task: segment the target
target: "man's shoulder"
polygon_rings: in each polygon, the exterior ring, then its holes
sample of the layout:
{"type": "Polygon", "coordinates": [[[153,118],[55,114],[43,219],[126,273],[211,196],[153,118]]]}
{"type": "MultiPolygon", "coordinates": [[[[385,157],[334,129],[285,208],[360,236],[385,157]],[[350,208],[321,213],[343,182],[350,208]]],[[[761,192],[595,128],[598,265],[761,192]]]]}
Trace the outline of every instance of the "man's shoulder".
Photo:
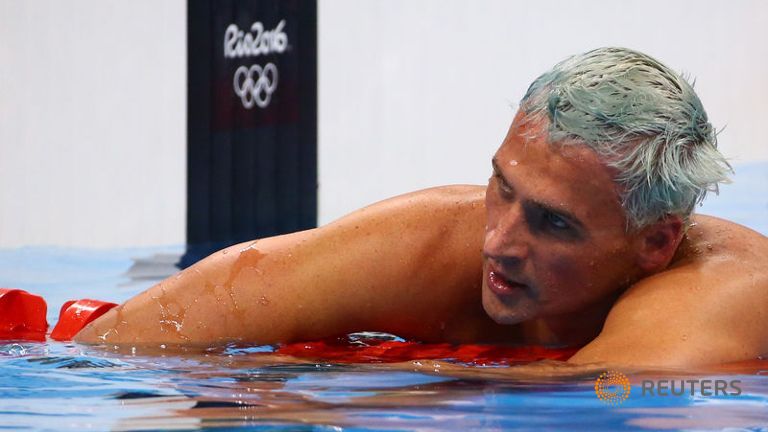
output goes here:
{"type": "Polygon", "coordinates": [[[367,206],[329,225],[331,229],[341,225],[355,223],[361,218],[375,221],[382,226],[392,224],[400,226],[402,232],[412,236],[427,235],[431,232],[437,231],[463,234],[469,232],[476,236],[485,224],[485,187],[475,185],[449,185],[425,189],[396,196],[367,206]]]}
{"type": "MultiPolygon", "coordinates": [[[[768,267],[764,266],[768,259],[768,238],[760,233],[739,224],[712,216],[696,215],[691,220],[690,226],[684,237],[673,263],[665,270],[640,281],[628,289],[623,297],[647,297],[655,298],[657,294],[663,298],[668,298],[679,295],[685,297],[691,296],[691,287],[695,293],[693,297],[700,296],[705,291],[710,292],[713,296],[743,294],[747,291],[746,287],[768,284],[768,267]]],[[[764,290],[768,301],[768,291],[764,290]]]]}
{"type": "Polygon", "coordinates": [[[747,227],[734,222],[712,216],[697,215],[692,218],[692,222],[681,245],[680,261],[678,265],[703,264],[714,265],[714,263],[733,265],[739,267],[743,265],[760,264],[763,268],[768,257],[768,237],[747,227]]]}
{"type": "Polygon", "coordinates": [[[377,206],[382,204],[399,205],[417,204],[438,206],[470,204],[479,205],[484,205],[485,187],[477,185],[462,185],[447,185],[434,187],[420,190],[396,196],[372,205],[377,206]]]}
{"type": "Polygon", "coordinates": [[[620,359],[629,363],[665,365],[669,366],[717,363],[749,359],[768,353],[768,327],[764,326],[764,312],[768,306],[768,241],[764,235],[732,222],[710,216],[695,216],[682,244],[678,259],[667,269],[638,281],[626,290],[611,309],[601,334],[577,359],[583,361],[606,355],[607,350],[624,350],[626,355],[620,359]]]}

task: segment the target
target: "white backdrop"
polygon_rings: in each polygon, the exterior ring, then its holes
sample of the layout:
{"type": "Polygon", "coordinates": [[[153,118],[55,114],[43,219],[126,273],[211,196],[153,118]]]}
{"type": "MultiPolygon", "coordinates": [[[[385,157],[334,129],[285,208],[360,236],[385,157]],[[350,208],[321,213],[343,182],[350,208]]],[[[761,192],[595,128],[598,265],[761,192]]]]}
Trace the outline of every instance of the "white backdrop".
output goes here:
{"type": "Polygon", "coordinates": [[[183,243],[185,234],[186,142],[186,4],[184,0],[163,1],[77,0],[0,0],[0,247],[37,244],[104,247],[183,243]]]}
{"type": "MultiPolygon", "coordinates": [[[[639,0],[546,1],[370,0],[319,0],[319,217],[322,224],[370,202],[415,189],[447,183],[484,183],[489,173],[489,159],[504,135],[517,101],[534,78],[567,55],[610,44],[642,50],[697,78],[697,89],[716,127],[728,126],[720,136],[722,150],[736,164],[768,160],[768,147],[759,131],[768,113],[768,3],[756,0],[730,2],[639,0]]],[[[186,6],[185,0],[69,0],[0,0],[0,247],[40,244],[101,247],[183,244],[185,212],[186,6]]]]}

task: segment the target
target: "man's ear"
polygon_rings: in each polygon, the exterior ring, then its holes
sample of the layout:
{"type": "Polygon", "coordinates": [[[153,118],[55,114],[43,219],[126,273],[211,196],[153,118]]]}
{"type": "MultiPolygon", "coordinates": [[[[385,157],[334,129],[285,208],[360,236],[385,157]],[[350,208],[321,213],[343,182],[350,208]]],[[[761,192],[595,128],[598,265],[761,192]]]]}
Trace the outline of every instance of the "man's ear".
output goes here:
{"type": "Polygon", "coordinates": [[[642,229],[637,237],[636,248],[638,265],[643,271],[651,273],[657,272],[667,267],[671,261],[681,241],[683,232],[683,222],[681,217],[676,215],[669,215],[661,220],[653,224],[642,229]]]}

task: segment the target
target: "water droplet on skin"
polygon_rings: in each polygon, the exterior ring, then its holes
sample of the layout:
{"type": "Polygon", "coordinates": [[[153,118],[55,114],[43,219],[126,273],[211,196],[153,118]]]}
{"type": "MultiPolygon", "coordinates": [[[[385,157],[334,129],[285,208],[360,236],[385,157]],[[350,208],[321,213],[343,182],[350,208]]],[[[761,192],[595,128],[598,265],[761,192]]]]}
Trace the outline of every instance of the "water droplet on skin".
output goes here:
{"type": "Polygon", "coordinates": [[[226,255],[228,253],[228,249],[224,249],[223,251],[222,249],[222,254],[226,255]]]}
{"type": "Polygon", "coordinates": [[[517,160],[510,160],[509,163],[510,166],[517,166],[519,164],[517,160]]]}
{"type": "Polygon", "coordinates": [[[170,319],[168,320],[161,320],[160,322],[161,324],[165,324],[170,326],[175,327],[177,333],[181,331],[182,327],[181,323],[175,320],[170,319]]]}
{"type": "Polygon", "coordinates": [[[257,264],[265,255],[255,248],[257,241],[254,241],[250,246],[242,250],[239,255],[230,268],[230,273],[227,280],[223,283],[225,287],[234,287],[234,282],[245,268],[255,269],[257,264]]]}
{"type": "Polygon", "coordinates": [[[108,336],[112,333],[118,334],[117,330],[115,328],[111,328],[101,335],[100,335],[96,338],[100,340],[106,342],[108,336]]]}
{"type": "Polygon", "coordinates": [[[267,306],[270,304],[270,300],[265,296],[263,295],[259,297],[258,303],[262,306],[267,306]]]}
{"type": "Polygon", "coordinates": [[[688,335],[682,335],[681,338],[681,340],[686,341],[687,341],[688,337],[688,335]]]}
{"type": "Polygon", "coordinates": [[[246,248],[245,248],[240,251],[242,253],[250,249],[255,249],[255,247],[258,242],[258,240],[251,242],[246,248]]]}
{"type": "Polygon", "coordinates": [[[165,344],[161,344],[159,347],[162,349],[166,349],[166,345],[165,344]]]}
{"type": "Polygon", "coordinates": [[[707,244],[706,247],[708,251],[712,251],[713,250],[713,246],[711,244],[707,244]]]}
{"type": "Polygon", "coordinates": [[[239,310],[239,309],[232,287],[230,287],[229,290],[229,296],[231,300],[232,304],[233,307],[235,311],[239,310]]]}

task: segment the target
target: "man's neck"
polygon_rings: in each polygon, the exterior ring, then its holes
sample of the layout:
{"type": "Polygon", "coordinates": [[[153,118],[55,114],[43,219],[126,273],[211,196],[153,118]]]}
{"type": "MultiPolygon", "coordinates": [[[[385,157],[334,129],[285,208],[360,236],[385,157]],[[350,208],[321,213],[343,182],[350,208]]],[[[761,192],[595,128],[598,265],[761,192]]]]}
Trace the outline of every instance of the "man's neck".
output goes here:
{"type": "Polygon", "coordinates": [[[601,331],[606,318],[613,305],[623,290],[600,302],[588,306],[580,311],[532,320],[520,324],[521,335],[525,343],[540,345],[573,346],[582,346],[592,341],[601,331]]]}

